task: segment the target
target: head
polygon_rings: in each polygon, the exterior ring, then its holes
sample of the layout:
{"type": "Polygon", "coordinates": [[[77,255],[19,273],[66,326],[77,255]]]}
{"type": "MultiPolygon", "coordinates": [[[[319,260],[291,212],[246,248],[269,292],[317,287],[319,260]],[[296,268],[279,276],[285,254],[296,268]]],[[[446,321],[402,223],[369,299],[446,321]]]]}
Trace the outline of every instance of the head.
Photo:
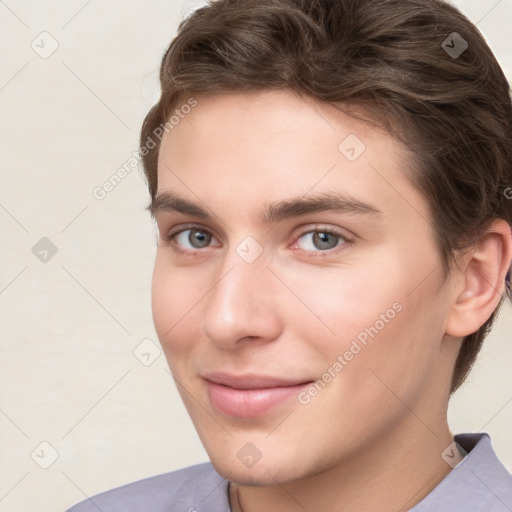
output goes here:
{"type": "MultiPolygon", "coordinates": [[[[271,0],[219,0],[186,18],[163,58],[160,73],[162,95],[145,119],[141,135],[141,155],[160,235],[153,279],[153,311],[156,330],[186,406],[213,463],[227,476],[234,469],[227,460],[266,453],[267,469],[288,479],[329,466],[408,420],[403,406],[389,390],[400,391],[401,400],[436,417],[445,414],[449,396],[464,382],[506,295],[512,255],[512,110],[507,80],[478,30],[458,10],[439,0],[271,0]],[[214,405],[225,401],[215,383],[218,374],[278,376],[288,384],[300,384],[295,398],[263,412],[253,408],[238,415],[214,405]]],[[[251,478],[261,483],[268,477],[253,472],[251,478]]]]}

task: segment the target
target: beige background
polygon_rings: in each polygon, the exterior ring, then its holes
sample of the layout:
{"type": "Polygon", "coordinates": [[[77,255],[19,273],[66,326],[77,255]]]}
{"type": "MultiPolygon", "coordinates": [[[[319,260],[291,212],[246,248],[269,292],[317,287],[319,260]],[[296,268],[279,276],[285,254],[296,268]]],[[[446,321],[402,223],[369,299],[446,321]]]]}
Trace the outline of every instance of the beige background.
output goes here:
{"type": "MultiPolygon", "coordinates": [[[[158,95],[156,73],[162,53],[174,35],[180,18],[200,3],[165,0],[110,2],[96,0],[48,1],[9,0],[0,3],[2,56],[0,76],[2,177],[0,219],[2,247],[0,279],[1,331],[0,432],[2,460],[0,467],[0,511],[48,512],[62,510],[85,497],[131,481],[208,460],[179,398],[162,356],[149,340],[137,352],[142,360],[157,358],[147,367],[132,352],[145,339],[156,341],[150,310],[150,281],[155,248],[155,229],[143,210],[149,197],[138,170],[131,171],[102,201],[93,197],[93,190],[104,183],[135,152],[141,120],[158,95]],[[44,236],[51,240],[58,252],[43,263],[31,250],[44,236]]],[[[469,382],[454,398],[449,411],[453,432],[488,431],[504,464],[512,471],[512,386],[510,369],[512,361],[512,307],[508,304],[487,343],[469,382]]],[[[457,4],[480,27],[512,82],[512,58],[509,39],[512,22],[512,0],[491,1],[461,0],[457,4]]],[[[37,251],[42,259],[48,247],[43,240],[37,251]]]]}

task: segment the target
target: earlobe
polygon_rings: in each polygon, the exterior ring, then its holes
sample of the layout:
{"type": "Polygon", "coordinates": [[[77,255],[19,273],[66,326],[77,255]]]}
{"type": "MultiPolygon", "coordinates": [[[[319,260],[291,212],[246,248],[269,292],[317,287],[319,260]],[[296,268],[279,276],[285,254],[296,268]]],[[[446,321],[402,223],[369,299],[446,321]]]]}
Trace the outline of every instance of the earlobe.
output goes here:
{"type": "Polygon", "coordinates": [[[464,274],[462,281],[463,287],[454,291],[454,300],[447,323],[446,334],[457,337],[463,337],[477,331],[489,318],[497,306],[504,291],[506,275],[510,268],[512,256],[512,235],[510,225],[502,220],[495,220],[475,246],[466,254],[462,257],[461,268],[464,274]]]}

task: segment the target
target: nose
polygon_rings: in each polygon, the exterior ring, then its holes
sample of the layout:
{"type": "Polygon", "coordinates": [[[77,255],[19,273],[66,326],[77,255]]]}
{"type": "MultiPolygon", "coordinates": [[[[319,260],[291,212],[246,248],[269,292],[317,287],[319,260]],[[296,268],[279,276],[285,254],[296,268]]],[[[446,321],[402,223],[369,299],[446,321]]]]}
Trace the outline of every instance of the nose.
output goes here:
{"type": "Polygon", "coordinates": [[[279,290],[277,279],[269,269],[263,255],[251,263],[246,263],[235,253],[225,259],[224,264],[215,285],[205,299],[205,310],[203,316],[202,332],[222,350],[233,350],[242,346],[268,343],[278,338],[281,331],[281,323],[278,298],[279,290]]]}

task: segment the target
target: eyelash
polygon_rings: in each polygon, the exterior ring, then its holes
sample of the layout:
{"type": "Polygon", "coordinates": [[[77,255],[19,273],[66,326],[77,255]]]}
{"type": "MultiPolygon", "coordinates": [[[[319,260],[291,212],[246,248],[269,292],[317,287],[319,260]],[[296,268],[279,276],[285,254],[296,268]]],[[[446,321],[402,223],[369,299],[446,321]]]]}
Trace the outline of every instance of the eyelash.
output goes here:
{"type": "MultiPolygon", "coordinates": [[[[313,233],[323,233],[332,235],[343,240],[344,242],[330,249],[313,251],[302,250],[313,254],[311,255],[314,257],[327,257],[336,254],[342,250],[347,246],[352,244],[353,241],[340,232],[330,229],[315,228],[317,229],[310,229],[300,233],[297,237],[298,240],[308,234],[313,233]]],[[[180,248],[177,244],[175,239],[180,234],[186,231],[195,230],[213,235],[211,232],[197,225],[190,225],[177,231],[171,232],[164,236],[165,245],[171,247],[174,252],[189,256],[197,256],[204,252],[207,248],[203,249],[189,250],[180,248]]]]}

